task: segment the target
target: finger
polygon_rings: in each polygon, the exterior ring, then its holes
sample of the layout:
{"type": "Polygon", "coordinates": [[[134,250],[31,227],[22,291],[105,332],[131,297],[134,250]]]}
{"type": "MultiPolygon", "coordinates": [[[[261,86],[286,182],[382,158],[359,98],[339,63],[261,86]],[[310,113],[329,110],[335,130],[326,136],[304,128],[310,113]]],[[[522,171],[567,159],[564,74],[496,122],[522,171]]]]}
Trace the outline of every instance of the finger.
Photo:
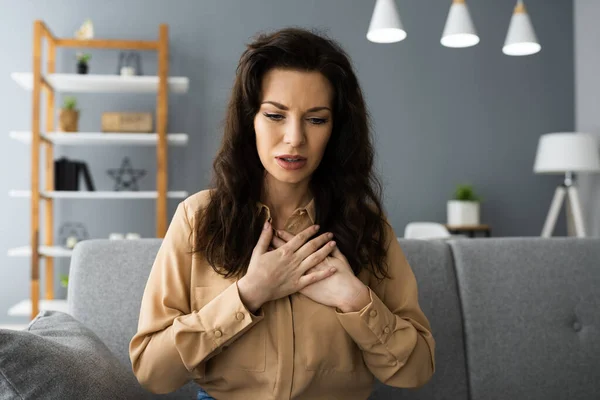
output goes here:
{"type": "Polygon", "coordinates": [[[267,253],[273,234],[272,233],[271,225],[268,221],[263,225],[263,229],[254,250],[259,255],[267,253]]]}
{"type": "Polygon", "coordinates": [[[311,237],[318,232],[319,227],[318,225],[314,225],[307,228],[289,240],[285,245],[290,252],[293,253],[303,246],[308,240],[311,237]]]}
{"type": "Polygon", "coordinates": [[[334,257],[343,261],[347,261],[345,256],[343,255],[339,249],[340,248],[336,245],[334,248],[333,252],[330,254],[334,257]]]}
{"type": "Polygon", "coordinates": [[[300,260],[304,260],[312,254],[317,252],[320,249],[333,238],[333,234],[328,232],[318,236],[307,243],[300,248],[296,253],[300,260]]]}
{"type": "Polygon", "coordinates": [[[329,254],[334,250],[335,246],[335,242],[332,241],[321,247],[318,251],[313,253],[306,258],[301,265],[302,272],[304,275],[307,271],[316,266],[326,259],[329,254]]]}
{"type": "Polygon", "coordinates": [[[276,236],[273,236],[273,237],[271,241],[271,245],[276,249],[286,244],[286,241],[283,240],[276,236]]]}
{"type": "Polygon", "coordinates": [[[288,242],[295,236],[292,234],[284,230],[278,230],[277,233],[277,237],[281,238],[282,239],[286,242],[288,242]]]}
{"type": "Polygon", "coordinates": [[[337,268],[333,267],[327,269],[323,271],[319,271],[313,272],[309,274],[303,275],[299,280],[299,286],[300,286],[299,290],[301,290],[305,287],[309,285],[317,282],[327,278],[334,274],[337,268]]]}

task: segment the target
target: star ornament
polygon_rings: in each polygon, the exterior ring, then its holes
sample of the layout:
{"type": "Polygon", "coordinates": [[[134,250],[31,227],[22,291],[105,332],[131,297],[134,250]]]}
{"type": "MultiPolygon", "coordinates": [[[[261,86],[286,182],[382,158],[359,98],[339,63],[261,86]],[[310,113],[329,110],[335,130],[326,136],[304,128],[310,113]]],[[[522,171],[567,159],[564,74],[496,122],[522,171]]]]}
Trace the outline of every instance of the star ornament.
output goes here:
{"type": "Polygon", "coordinates": [[[139,191],[138,180],[144,176],[145,176],[146,172],[145,170],[137,169],[133,169],[130,161],[128,157],[125,157],[122,162],[120,169],[110,169],[106,172],[115,180],[114,190],[117,191],[129,190],[132,191],[139,191]]]}

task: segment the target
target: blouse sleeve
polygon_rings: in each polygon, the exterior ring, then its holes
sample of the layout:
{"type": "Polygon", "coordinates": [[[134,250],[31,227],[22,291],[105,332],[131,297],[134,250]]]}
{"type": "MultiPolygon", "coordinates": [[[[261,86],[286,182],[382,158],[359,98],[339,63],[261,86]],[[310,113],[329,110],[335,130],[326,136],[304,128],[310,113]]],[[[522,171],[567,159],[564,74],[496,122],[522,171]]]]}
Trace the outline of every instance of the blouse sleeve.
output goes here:
{"type": "Polygon", "coordinates": [[[393,230],[390,226],[387,231],[387,252],[385,260],[390,277],[369,289],[371,302],[360,311],[345,313],[338,312],[337,315],[340,322],[362,351],[366,365],[378,380],[387,385],[406,388],[420,387],[430,380],[435,370],[435,361],[434,357],[435,343],[428,320],[419,306],[417,284],[414,274],[397,240],[393,230]]]}
{"type": "Polygon", "coordinates": [[[130,341],[129,352],[134,374],[142,386],[154,393],[165,393],[172,392],[191,380],[204,377],[205,361],[222,351],[223,346],[228,345],[264,318],[263,314],[256,316],[247,310],[240,298],[236,283],[232,284],[198,311],[192,311],[190,305],[192,254],[192,225],[189,218],[186,203],[182,202],[178,206],[157,254],[145,288],[141,305],[137,332],[130,341]]]}

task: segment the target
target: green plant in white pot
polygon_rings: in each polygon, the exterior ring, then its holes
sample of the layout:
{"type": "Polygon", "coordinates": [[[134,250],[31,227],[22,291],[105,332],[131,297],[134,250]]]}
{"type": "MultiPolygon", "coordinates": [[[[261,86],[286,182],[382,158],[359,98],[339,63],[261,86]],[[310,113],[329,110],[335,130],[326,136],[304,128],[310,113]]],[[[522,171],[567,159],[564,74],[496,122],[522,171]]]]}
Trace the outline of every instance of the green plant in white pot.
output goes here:
{"type": "Polygon", "coordinates": [[[468,184],[459,184],[456,188],[452,199],[447,202],[447,224],[453,226],[480,225],[480,205],[482,198],[475,193],[472,185],[468,184]]]}

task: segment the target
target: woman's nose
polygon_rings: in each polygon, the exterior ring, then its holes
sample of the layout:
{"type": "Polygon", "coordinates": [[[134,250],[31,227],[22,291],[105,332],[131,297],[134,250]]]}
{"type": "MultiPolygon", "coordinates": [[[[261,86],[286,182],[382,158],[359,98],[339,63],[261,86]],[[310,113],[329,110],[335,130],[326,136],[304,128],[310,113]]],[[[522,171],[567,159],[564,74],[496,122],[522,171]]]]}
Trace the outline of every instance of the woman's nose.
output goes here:
{"type": "Polygon", "coordinates": [[[295,121],[288,124],[285,128],[284,142],[289,145],[293,147],[297,147],[303,144],[305,139],[305,135],[303,126],[301,121],[295,121]]]}

